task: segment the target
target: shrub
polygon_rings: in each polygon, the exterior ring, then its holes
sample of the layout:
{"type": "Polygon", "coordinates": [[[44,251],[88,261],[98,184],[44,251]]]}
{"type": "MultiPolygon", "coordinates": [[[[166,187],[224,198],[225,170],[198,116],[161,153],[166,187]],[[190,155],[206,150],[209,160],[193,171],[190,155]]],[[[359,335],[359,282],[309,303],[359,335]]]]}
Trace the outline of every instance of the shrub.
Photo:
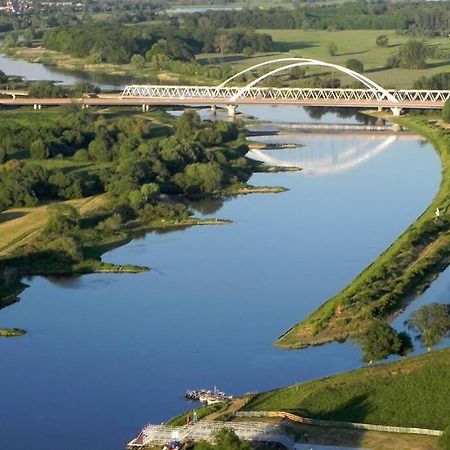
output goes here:
{"type": "Polygon", "coordinates": [[[345,64],[345,66],[349,69],[359,73],[361,73],[364,71],[364,67],[362,62],[360,60],[356,59],[348,59],[345,64]]]}

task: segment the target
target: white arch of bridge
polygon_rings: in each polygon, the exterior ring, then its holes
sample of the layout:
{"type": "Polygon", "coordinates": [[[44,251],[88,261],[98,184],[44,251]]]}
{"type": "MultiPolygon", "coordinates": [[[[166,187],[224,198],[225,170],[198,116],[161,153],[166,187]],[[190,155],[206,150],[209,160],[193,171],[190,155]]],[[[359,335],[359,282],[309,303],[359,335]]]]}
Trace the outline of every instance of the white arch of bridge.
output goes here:
{"type": "Polygon", "coordinates": [[[314,59],[298,58],[282,58],[280,59],[272,60],[257,64],[242,71],[226,80],[217,87],[223,86],[233,79],[243,74],[251,71],[259,67],[266,65],[289,61],[296,61],[292,63],[284,65],[268,72],[249,83],[243,87],[229,99],[235,101],[246,92],[260,82],[268,77],[295,67],[310,66],[318,66],[331,68],[346,74],[359,81],[371,90],[381,94],[380,101],[384,98],[394,103],[400,102],[390,93],[385,89],[370,79],[352,70],[342,66],[314,59]]]}

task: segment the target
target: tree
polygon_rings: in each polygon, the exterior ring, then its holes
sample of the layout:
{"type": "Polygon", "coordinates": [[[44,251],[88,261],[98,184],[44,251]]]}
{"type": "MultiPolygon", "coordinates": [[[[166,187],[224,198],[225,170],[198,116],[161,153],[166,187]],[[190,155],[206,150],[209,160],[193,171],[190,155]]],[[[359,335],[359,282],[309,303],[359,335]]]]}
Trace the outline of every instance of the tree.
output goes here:
{"type": "Polygon", "coordinates": [[[336,43],[332,42],[329,42],[327,46],[327,50],[329,55],[331,56],[335,56],[337,53],[338,48],[337,47],[336,43]]]}
{"type": "Polygon", "coordinates": [[[7,158],[7,149],[4,145],[0,145],[0,164],[2,164],[6,162],[7,158]]]}
{"type": "Polygon", "coordinates": [[[49,217],[44,228],[44,233],[63,235],[70,234],[77,229],[80,219],[80,215],[77,209],[70,205],[64,203],[60,203],[49,206],[49,217]]]}
{"type": "Polygon", "coordinates": [[[379,35],[376,39],[376,45],[380,47],[388,47],[389,43],[389,40],[387,36],[383,34],[384,35],[379,35]]]}
{"type": "Polygon", "coordinates": [[[402,341],[397,332],[388,324],[382,321],[376,320],[368,328],[365,333],[358,338],[358,339],[363,351],[363,361],[371,363],[373,361],[379,361],[386,358],[390,355],[400,353],[402,352],[402,341]]]}
{"type": "Polygon", "coordinates": [[[428,351],[431,351],[432,347],[437,344],[445,338],[449,336],[450,332],[450,305],[446,304],[432,303],[433,304],[426,305],[413,312],[410,317],[405,323],[408,327],[410,329],[416,333],[416,339],[420,340],[422,344],[426,347],[428,351]]]}
{"type": "Polygon", "coordinates": [[[0,71],[0,84],[3,84],[8,82],[8,77],[1,69],[0,71]]]}
{"type": "Polygon", "coordinates": [[[429,53],[427,46],[421,41],[412,39],[407,42],[403,44],[399,52],[400,64],[401,67],[411,69],[422,69],[426,67],[426,59],[429,53]]]}
{"type": "Polygon", "coordinates": [[[223,54],[227,52],[229,50],[230,42],[230,37],[229,33],[225,32],[222,32],[217,35],[216,36],[214,42],[214,46],[216,50],[223,54]]]}
{"type": "Polygon", "coordinates": [[[401,61],[399,56],[397,55],[392,55],[388,57],[386,61],[386,67],[389,68],[396,68],[400,66],[401,61]]]}
{"type": "Polygon", "coordinates": [[[31,158],[36,159],[47,159],[49,155],[49,152],[47,147],[44,142],[41,138],[38,138],[38,139],[32,142],[30,146],[30,154],[31,158]]]}
{"type": "Polygon", "coordinates": [[[18,37],[17,33],[13,32],[11,32],[6,35],[3,42],[4,46],[9,47],[13,47],[17,45],[18,41],[18,37]]]}
{"type": "Polygon", "coordinates": [[[208,163],[196,163],[188,165],[183,173],[176,176],[177,180],[185,192],[192,193],[212,193],[220,189],[222,185],[223,174],[222,170],[218,164],[213,162],[208,163]]]}
{"type": "Polygon", "coordinates": [[[142,55],[138,54],[134,54],[131,58],[130,63],[135,67],[139,69],[143,69],[145,66],[145,59],[142,55]]]}
{"type": "Polygon", "coordinates": [[[345,64],[345,66],[349,69],[359,73],[361,73],[364,71],[364,67],[362,62],[360,60],[351,58],[353,59],[348,59],[345,64]]]}
{"type": "Polygon", "coordinates": [[[45,246],[45,250],[50,251],[58,255],[59,259],[63,255],[67,258],[72,262],[79,262],[83,260],[83,253],[82,248],[80,244],[74,237],[68,236],[61,236],[53,239],[45,246]]]}
{"type": "Polygon", "coordinates": [[[236,434],[233,429],[224,428],[214,433],[214,443],[201,442],[195,445],[194,450],[250,450],[252,447],[250,442],[241,440],[236,434]]]}
{"type": "Polygon", "coordinates": [[[29,91],[29,96],[35,98],[50,98],[54,97],[59,98],[64,96],[65,94],[63,87],[56,85],[50,81],[38,81],[30,84],[29,91]]]}
{"type": "Polygon", "coordinates": [[[177,118],[176,123],[175,121],[176,135],[177,139],[182,140],[192,138],[193,134],[201,127],[201,121],[200,117],[197,112],[190,110],[184,112],[181,116],[177,118]]]}
{"type": "Polygon", "coordinates": [[[111,157],[111,152],[109,148],[108,144],[102,136],[98,136],[93,140],[91,141],[88,147],[89,157],[96,161],[105,162],[110,161],[111,157]]]}
{"type": "Polygon", "coordinates": [[[442,116],[443,120],[447,123],[450,123],[450,100],[447,100],[444,105],[444,107],[442,111],[442,116]]]}

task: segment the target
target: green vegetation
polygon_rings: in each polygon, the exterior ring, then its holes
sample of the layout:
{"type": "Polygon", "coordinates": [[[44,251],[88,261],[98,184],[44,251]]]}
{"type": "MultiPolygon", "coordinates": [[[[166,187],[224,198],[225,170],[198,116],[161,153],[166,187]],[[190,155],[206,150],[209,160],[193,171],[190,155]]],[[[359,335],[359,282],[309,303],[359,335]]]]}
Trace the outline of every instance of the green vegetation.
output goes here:
{"type": "Polygon", "coordinates": [[[336,295],[328,300],[307,318],[289,330],[277,340],[276,345],[287,348],[298,348],[362,335],[375,320],[387,320],[415,297],[426,289],[432,281],[450,262],[450,133],[429,121],[424,117],[405,117],[398,120],[399,123],[423,135],[433,143],[442,161],[442,179],[440,190],[427,210],[381,255],[348,286],[336,295]]]}
{"type": "Polygon", "coordinates": [[[432,347],[441,342],[442,340],[450,335],[450,304],[444,304],[432,303],[432,304],[424,306],[413,312],[411,316],[406,322],[407,326],[416,333],[416,338],[420,340],[423,345],[430,351],[432,347]]]}
{"type": "Polygon", "coordinates": [[[443,450],[449,450],[450,448],[450,425],[448,425],[444,430],[444,432],[443,434],[439,439],[438,445],[439,443],[439,448],[443,450]]]}
{"type": "Polygon", "coordinates": [[[213,437],[214,441],[213,443],[205,442],[200,442],[194,445],[194,450],[249,450],[252,448],[252,444],[250,442],[241,440],[232,429],[227,429],[225,428],[216,432],[213,437]]]}
{"type": "Polygon", "coordinates": [[[370,363],[384,359],[393,354],[399,354],[403,355],[412,349],[412,345],[411,340],[406,333],[398,333],[391,327],[387,323],[375,320],[367,329],[364,334],[358,337],[357,339],[363,351],[363,360],[370,363]]]}
{"type": "Polygon", "coordinates": [[[257,395],[243,410],[285,411],[304,416],[326,420],[347,421],[397,426],[429,428],[441,430],[448,426],[448,399],[450,395],[450,348],[388,364],[365,368],[257,395]]]}
{"type": "Polygon", "coordinates": [[[442,116],[443,120],[447,123],[450,123],[450,100],[447,100],[442,111],[442,116]]]}
{"type": "Polygon", "coordinates": [[[101,253],[128,240],[137,232],[166,227],[227,223],[215,220],[202,221],[191,217],[191,212],[184,204],[161,199],[160,194],[194,197],[221,195],[246,188],[246,181],[261,165],[244,158],[248,150],[239,123],[201,121],[195,112],[187,112],[176,119],[162,111],[136,115],[133,111],[111,111],[105,113],[87,112],[73,106],[48,110],[38,117],[28,110],[4,111],[0,127],[2,137],[3,163],[0,167],[0,212],[5,210],[0,225],[0,307],[17,301],[17,296],[24,287],[20,281],[23,275],[104,272],[139,272],[147,268],[107,264],[100,261],[101,253]],[[51,202],[50,206],[39,206],[43,203],[51,202]]]}
{"type": "Polygon", "coordinates": [[[0,328],[0,337],[17,337],[22,336],[27,333],[26,332],[25,330],[16,328],[10,329],[0,328]]]}
{"type": "MultiPolygon", "coordinates": [[[[227,403],[222,404],[216,403],[218,404],[214,404],[194,409],[198,420],[200,420],[212,414],[212,413],[216,413],[224,411],[227,409],[228,405],[227,403]]],[[[172,426],[182,426],[189,422],[193,421],[193,418],[190,410],[186,412],[181,414],[169,420],[165,425],[172,426]]]]}
{"type": "MultiPolygon", "coordinates": [[[[263,29],[262,32],[271,34],[274,44],[274,49],[279,52],[288,52],[293,56],[318,59],[345,66],[348,59],[358,59],[363,64],[365,75],[386,88],[411,88],[416,81],[425,77],[429,78],[435,76],[446,77],[450,69],[448,58],[450,50],[450,43],[447,37],[426,37],[423,41],[427,49],[426,65],[422,70],[399,67],[400,62],[398,55],[400,48],[412,39],[410,35],[399,33],[393,30],[386,30],[384,34],[389,42],[389,46],[377,46],[376,41],[380,31],[374,30],[346,30],[333,32],[318,30],[291,30],[285,29],[275,30],[263,29]],[[337,48],[336,54],[330,57],[329,46],[330,42],[334,43],[337,48]],[[388,58],[395,60],[395,64],[387,63],[388,58]]],[[[302,85],[306,86],[311,82],[314,75],[319,74],[324,77],[323,68],[319,69],[308,69],[302,85]]],[[[247,67],[254,63],[274,57],[275,55],[257,57],[237,63],[239,68],[247,67]]],[[[338,74],[343,86],[351,85],[353,81],[342,75],[338,74]]],[[[289,83],[286,79],[285,82],[294,86],[300,85],[295,81],[289,83]]],[[[440,90],[439,84],[435,86],[440,90]]]]}

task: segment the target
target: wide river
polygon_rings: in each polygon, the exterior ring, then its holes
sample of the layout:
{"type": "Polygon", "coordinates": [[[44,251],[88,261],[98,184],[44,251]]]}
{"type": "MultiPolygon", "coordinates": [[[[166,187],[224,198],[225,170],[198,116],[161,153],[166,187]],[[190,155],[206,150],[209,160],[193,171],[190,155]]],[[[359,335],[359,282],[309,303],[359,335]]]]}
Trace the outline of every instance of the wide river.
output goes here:
{"type": "MultiPolygon", "coordinates": [[[[152,271],[136,275],[121,274],[91,275],[67,279],[31,278],[20,302],[0,312],[0,325],[27,328],[28,334],[21,338],[0,340],[1,379],[0,386],[0,448],[7,450],[48,450],[58,448],[66,450],[119,450],[148,422],[160,422],[190,407],[182,396],[187,388],[217,387],[233,394],[264,390],[360,367],[360,350],[351,343],[329,345],[298,351],[282,351],[271,346],[276,337],[352,280],[424,210],[436,193],[440,180],[440,162],[431,145],[416,136],[380,134],[324,134],[314,133],[260,137],[266,142],[300,144],[295,148],[252,153],[253,157],[280,164],[299,164],[307,170],[299,173],[257,174],[250,181],[256,185],[281,185],[290,189],[287,193],[252,195],[193,204],[198,216],[232,219],[230,225],[196,227],[170,232],[148,234],[104,255],[105,261],[149,265],[152,271]]],[[[271,122],[311,121],[304,109],[293,107],[246,107],[241,111],[271,122]]],[[[450,269],[394,323],[399,328],[413,309],[425,302],[446,300],[450,289],[450,269]]],[[[330,112],[321,118],[321,123],[357,123],[356,118],[343,119],[330,112]]]]}

